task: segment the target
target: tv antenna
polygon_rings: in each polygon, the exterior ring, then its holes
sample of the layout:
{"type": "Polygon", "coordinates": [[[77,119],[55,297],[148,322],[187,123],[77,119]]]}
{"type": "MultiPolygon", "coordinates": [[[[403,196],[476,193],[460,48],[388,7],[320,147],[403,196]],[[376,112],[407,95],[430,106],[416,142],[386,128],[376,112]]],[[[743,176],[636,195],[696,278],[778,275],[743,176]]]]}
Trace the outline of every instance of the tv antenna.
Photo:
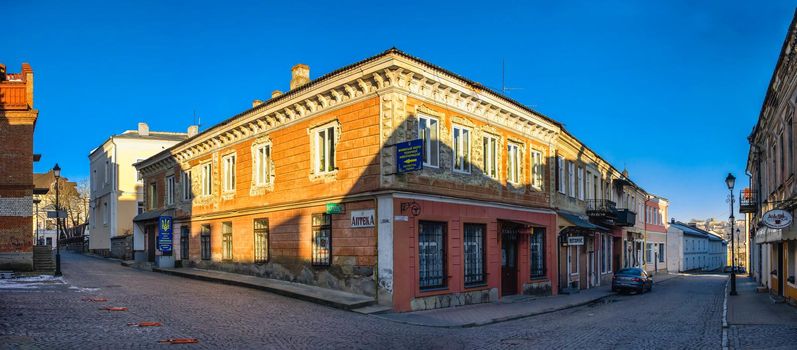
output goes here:
{"type": "Polygon", "coordinates": [[[524,88],[521,88],[507,87],[505,83],[505,60],[502,60],[502,81],[501,90],[502,94],[506,96],[506,94],[507,96],[509,91],[517,90],[521,90],[524,88]]]}

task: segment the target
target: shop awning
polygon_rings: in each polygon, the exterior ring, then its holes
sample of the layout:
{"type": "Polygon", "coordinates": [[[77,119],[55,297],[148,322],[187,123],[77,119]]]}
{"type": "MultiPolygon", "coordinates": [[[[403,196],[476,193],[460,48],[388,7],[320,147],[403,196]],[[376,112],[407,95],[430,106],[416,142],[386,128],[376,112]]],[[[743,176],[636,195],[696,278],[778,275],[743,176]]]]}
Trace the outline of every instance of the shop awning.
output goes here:
{"type": "Polygon", "coordinates": [[[524,227],[522,228],[540,227],[544,227],[545,225],[535,223],[526,221],[519,220],[499,219],[498,220],[499,222],[508,223],[518,225],[524,227]]]}
{"type": "Polygon", "coordinates": [[[159,218],[164,212],[168,210],[169,209],[161,209],[159,210],[155,210],[143,212],[144,213],[139,214],[133,218],[133,222],[139,222],[153,220],[159,218]]]}
{"type": "Polygon", "coordinates": [[[606,232],[609,232],[609,229],[592,223],[587,220],[583,219],[580,216],[573,214],[561,211],[556,213],[565,221],[570,224],[569,226],[587,230],[606,232]]]}

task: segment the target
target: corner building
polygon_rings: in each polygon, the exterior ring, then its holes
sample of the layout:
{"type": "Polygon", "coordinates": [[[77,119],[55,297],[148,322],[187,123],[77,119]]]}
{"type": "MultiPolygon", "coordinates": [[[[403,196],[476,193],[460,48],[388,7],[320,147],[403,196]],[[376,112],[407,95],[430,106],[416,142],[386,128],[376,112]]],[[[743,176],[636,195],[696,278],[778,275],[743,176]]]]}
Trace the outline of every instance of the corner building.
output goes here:
{"type": "Polygon", "coordinates": [[[176,265],[202,267],[292,281],[371,296],[399,312],[494,301],[511,294],[556,294],[556,212],[551,209],[551,169],[548,165],[560,127],[559,123],[462,77],[393,49],[310,81],[308,66],[298,65],[292,70],[291,90],[283,94],[276,90],[267,102],[255,101],[253,107],[136,165],[143,179],[147,210],[135,218],[133,246],[141,259],[165,261],[156,246],[157,224],[160,216],[173,216],[174,238],[173,260],[176,265]],[[397,169],[397,143],[421,139],[423,170],[402,172],[397,169]]]}

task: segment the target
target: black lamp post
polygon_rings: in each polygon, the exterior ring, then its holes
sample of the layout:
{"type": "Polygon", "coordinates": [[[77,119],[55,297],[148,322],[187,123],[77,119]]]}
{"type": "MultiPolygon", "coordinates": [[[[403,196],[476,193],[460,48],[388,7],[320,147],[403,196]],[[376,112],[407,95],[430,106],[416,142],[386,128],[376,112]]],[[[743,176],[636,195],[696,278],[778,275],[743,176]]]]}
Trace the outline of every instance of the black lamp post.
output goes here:
{"type": "Polygon", "coordinates": [[[60,249],[60,244],[59,240],[61,235],[60,214],[60,207],[59,196],[60,198],[59,186],[61,169],[56,162],[53,171],[55,179],[56,193],[56,267],[55,271],[54,276],[62,276],[61,270],[60,249]]]}
{"type": "Polygon", "coordinates": [[[736,276],[735,255],[734,232],[735,217],[734,216],[734,201],[733,190],[735,183],[735,178],[730,172],[725,180],[725,181],[730,193],[729,197],[730,211],[730,215],[729,219],[731,224],[730,230],[731,236],[731,251],[732,257],[731,261],[732,265],[731,276],[731,288],[730,295],[737,295],[736,286],[736,276]]]}
{"type": "Polygon", "coordinates": [[[33,203],[35,204],[36,226],[36,240],[35,245],[40,245],[39,240],[39,210],[38,205],[41,201],[41,200],[37,198],[38,199],[33,199],[33,203]]]}

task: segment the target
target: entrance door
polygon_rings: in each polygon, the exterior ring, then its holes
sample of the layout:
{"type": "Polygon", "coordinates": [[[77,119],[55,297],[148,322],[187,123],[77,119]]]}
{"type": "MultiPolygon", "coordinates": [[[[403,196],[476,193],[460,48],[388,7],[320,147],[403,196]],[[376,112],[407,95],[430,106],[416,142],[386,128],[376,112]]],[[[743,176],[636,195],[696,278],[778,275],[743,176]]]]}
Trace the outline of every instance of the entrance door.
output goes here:
{"type": "Polygon", "coordinates": [[[502,290],[502,296],[517,294],[517,274],[518,270],[517,265],[517,246],[518,234],[516,228],[514,231],[510,226],[502,228],[501,246],[502,268],[501,282],[502,290]]]}
{"type": "Polygon", "coordinates": [[[588,255],[588,272],[589,282],[588,286],[593,287],[597,286],[594,258],[594,252],[589,250],[588,255]]]}
{"type": "Polygon", "coordinates": [[[149,224],[145,226],[145,234],[147,245],[147,254],[149,262],[155,262],[156,244],[156,225],[149,224]]]}

